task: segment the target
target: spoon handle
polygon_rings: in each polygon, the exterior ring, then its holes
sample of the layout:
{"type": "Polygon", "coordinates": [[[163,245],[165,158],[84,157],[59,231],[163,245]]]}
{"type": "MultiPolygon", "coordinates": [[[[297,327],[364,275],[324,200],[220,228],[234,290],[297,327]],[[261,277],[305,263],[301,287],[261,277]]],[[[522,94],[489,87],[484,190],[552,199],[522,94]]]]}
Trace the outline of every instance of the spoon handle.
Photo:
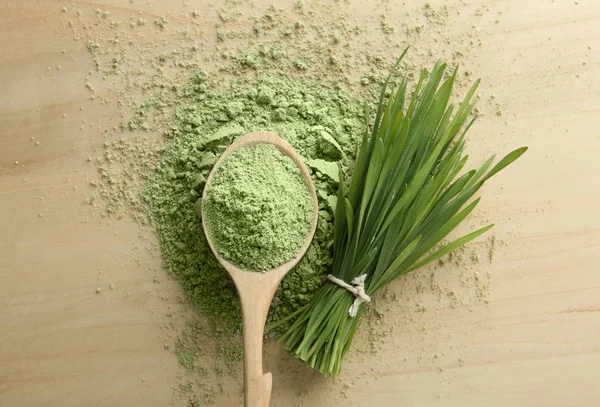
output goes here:
{"type": "Polygon", "coordinates": [[[272,384],[272,373],[263,373],[263,366],[262,357],[264,328],[269,307],[275,290],[266,289],[270,283],[254,281],[249,284],[247,280],[242,289],[238,284],[238,291],[242,305],[243,321],[244,375],[244,381],[245,407],[269,407],[272,384]]]}

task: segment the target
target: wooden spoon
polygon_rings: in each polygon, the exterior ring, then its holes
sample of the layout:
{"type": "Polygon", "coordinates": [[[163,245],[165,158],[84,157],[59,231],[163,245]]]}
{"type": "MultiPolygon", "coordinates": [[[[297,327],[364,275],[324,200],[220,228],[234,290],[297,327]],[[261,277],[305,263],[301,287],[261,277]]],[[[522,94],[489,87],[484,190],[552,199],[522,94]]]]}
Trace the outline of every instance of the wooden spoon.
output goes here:
{"type": "Polygon", "coordinates": [[[213,245],[204,220],[204,207],[202,203],[202,223],[208,244],[218,260],[230,274],[236,286],[241,303],[243,319],[244,362],[244,381],[245,407],[269,407],[272,384],[272,373],[263,373],[262,364],[262,351],[264,328],[269,307],[277,287],[283,278],[298,262],[305,253],[311,242],[316,229],[318,212],[318,203],[314,186],[307,169],[300,157],[287,142],[273,133],[261,131],[246,134],[238,139],[225,150],[217,161],[207,179],[203,194],[203,203],[214,174],[224,159],[236,149],[260,143],[270,143],[276,147],[295,162],[306,182],[313,200],[313,217],[311,227],[303,244],[294,258],[272,270],[263,273],[244,270],[237,267],[221,257],[213,245]]]}

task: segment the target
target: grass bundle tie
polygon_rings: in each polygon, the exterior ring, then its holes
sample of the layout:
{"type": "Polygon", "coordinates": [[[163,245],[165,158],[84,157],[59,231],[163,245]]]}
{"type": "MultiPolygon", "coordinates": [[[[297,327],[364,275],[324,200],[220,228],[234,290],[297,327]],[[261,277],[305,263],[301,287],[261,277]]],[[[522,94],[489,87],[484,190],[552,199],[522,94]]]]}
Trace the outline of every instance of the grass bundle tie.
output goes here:
{"type": "Polygon", "coordinates": [[[348,284],[343,280],[336,277],[331,274],[330,273],[327,277],[328,280],[347,290],[352,293],[356,297],[352,305],[348,311],[350,317],[355,317],[361,304],[364,302],[371,302],[371,297],[366,294],[365,291],[364,286],[367,274],[363,274],[359,276],[354,278],[351,283],[352,285],[348,284]]]}

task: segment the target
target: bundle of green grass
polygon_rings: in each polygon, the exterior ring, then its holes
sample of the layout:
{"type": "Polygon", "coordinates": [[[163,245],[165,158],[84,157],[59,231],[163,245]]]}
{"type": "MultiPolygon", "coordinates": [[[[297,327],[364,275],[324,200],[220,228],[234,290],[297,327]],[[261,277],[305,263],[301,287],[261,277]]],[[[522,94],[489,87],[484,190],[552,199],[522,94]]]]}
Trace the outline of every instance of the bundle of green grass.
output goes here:
{"type": "MultiPolygon", "coordinates": [[[[483,227],[438,248],[443,239],[469,215],[479,202],[479,198],[469,201],[486,181],[520,157],[528,148],[523,147],[511,152],[490,169],[495,157],[486,161],[479,169],[462,172],[468,157],[464,154],[466,133],[476,119],[471,115],[475,102],[474,95],[479,83],[475,82],[457,109],[449,101],[458,70],[443,81],[447,65],[438,60],[431,73],[422,71],[412,97],[407,95],[407,78],[403,79],[396,89],[388,93],[389,77],[382,88],[375,120],[372,126],[368,126],[360,146],[351,180],[346,184],[341,170],[334,221],[333,263],[326,281],[307,304],[291,316],[293,323],[280,340],[285,348],[311,367],[325,375],[337,375],[341,371],[343,359],[349,350],[365,305],[376,293],[396,278],[440,258],[488,231],[493,225],[483,227]]],[[[405,56],[405,50],[398,62],[405,56]]]]}

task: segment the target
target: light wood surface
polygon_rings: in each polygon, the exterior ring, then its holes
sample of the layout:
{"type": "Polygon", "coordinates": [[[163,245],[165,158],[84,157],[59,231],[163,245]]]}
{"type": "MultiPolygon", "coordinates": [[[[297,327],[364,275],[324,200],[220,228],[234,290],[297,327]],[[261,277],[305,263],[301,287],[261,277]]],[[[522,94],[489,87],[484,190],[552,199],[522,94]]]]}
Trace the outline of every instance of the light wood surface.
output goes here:
{"type": "MultiPolygon", "coordinates": [[[[501,154],[526,143],[530,148],[524,157],[485,186],[481,207],[472,224],[494,221],[497,243],[494,258],[474,265],[485,300],[450,301],[451,292],[460,293],[459,278],[467,268],[448,262],[443,271],[429,269],[399,280],[371,306],[382,312],[362,323],[341,377],[335,380],[314,375],[287,355],[275,342],[265,346],[265,368],[274,372],[271,406],[296,406],[591,406],[600,405],[600,133],[600,1],[494,0],[483,2],[454,2],[460,11],[461,28],[476,27],[480,42],[462,63],[483,79],[481,93],[502,103],[502,116],[488,110],[470,131],[469,151],[475,166],[494,150],[501,154]],[[455,287],[439,296],[421,292],[424,285],[455,287]]],[[[92,64],[84,42],[71,41],[72,32],[62,17],[61,8],[110,9],[112,13],[143,13],[149,21],[183,4],[174,1],[124,2],[105,0],[92,4],[83,2],[15,0],[0,6],[0,406],[171,406],[180,369],[174,353],[164,348],[174,343],[171,315],[189,315],[178,286],[162,270],[158,249],[147,231],[130,221],[103,218],[85,204],[96,168],[85,161],[103,148],[103,129],[119,125],[121,118],[112,104],[90,99],[83,77],[92,64]]],[[[388,20],[405,21],[407,11],[423,6],[424,2],[393,2],[388,20]]],[[[378,9],[371,4],[350,2],[356,22],[378,9]]],[[[240,405],[240,388],[219,395],[218,406],[240,405]]],[[[439,34],[435,54],[452,59],[452,43],[439,34]]],[[[484,240],[470,247],[485,249],[484,240]]]]}
{"type": "Polygon", "coordinates": [[[202,203],[202,224],[209,246],[219,261],[231,276],[235,284],[241,303],[243,318],[244,385],[244,403],[246,407],[269,407],[272,385],[272,376],[271,372],[263,373],[263,343],[265,323],[271,302],[277,288],[284,277],[298,262],[304,255],[309,247],[317,227],[318,209],[318,202],[314,185],[308,170],[300,157],[287,142],[271,132],[259,131],[246,134],[239,138],[224,151],[209,174],[203,194],[203,203],[215,173],[223,161],[233,152],[237,149],[263,143],[272,144],[284,154],[291,158],[298,167],[302,176],[306,182],[313,202],[313,211],[312,222],[306,238],[295,257],[274,269],[264,273],[247,271],[239,268],[222,257],[215,248],[210,235],[207,229],[204,214],[204,206],[202,203]]]}

